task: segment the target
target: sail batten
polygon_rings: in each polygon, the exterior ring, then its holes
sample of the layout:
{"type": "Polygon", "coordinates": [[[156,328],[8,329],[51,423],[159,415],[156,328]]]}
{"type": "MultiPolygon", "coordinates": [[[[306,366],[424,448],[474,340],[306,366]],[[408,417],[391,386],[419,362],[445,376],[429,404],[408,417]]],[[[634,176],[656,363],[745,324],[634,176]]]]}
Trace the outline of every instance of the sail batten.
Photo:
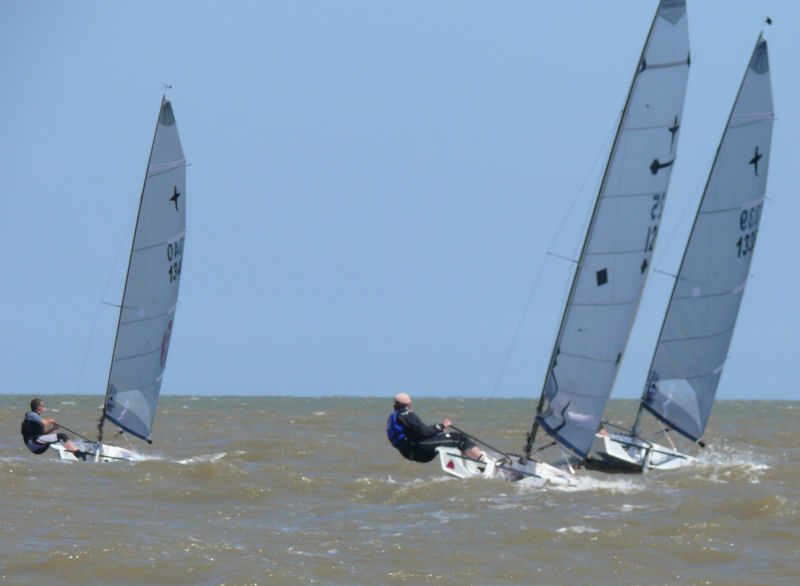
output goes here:
{"type": "Polygon", "coordinates": [[[160,351],[158,350],[153,350],[151,351],[145,352],[137,354],[124,356],[119,356],[115,358],[115,362],[119,362],[143,357],[155,354],[155,353],[160,351]]]}
{"type": "Polygon", "coordinates": [[[684,67],[688,64],[686,59],[678,61],[667,62],[661,63],[653,63],[647,62],[644,69],[648,70],[669,68],[676,67],[684,67]]]}
{"type": "Polygon", "coordinates": [[[628,340],[650,264],[676,154],[690,59],[685,3],[681,0],[661,0],[639,59],[596,201],[552,353],[534,424],[526,451],[529,455],[538,425],[560,443],[582,458],[588,454],[616,376],[628,340]],[[599,353],[606,356],[601,360],[579,359],[599,353]]]}
{"type": "Polygon", "coordinates": [[[171,104],[164,97],[160,110],[141,196],[112,358],[103,413],[104,417],[122,429],[142,439],[149,440],[155,416],[171,336],[180,280],[185,239],[186,165],[171,104]]]}
{"type": "MultiPolygon", "coordinates": [[[[617,360],[614,358],[597,357],[585,355],[570,353],[561,353],[562,356],[567,357],[573,358],[579,360],[584,360],[594,362],[613,363],[617,360]]],[[[578,391],[574,391],[573,394],[580,396],[582,392],[578,391]]]]}
{"type": "Polygon", "coordinates": [[[584,303],[576,301],[572,303],[572,307],[606,307],[604,308],[629,306],[638,302],[638,298],[637,300],[633,300],[614,302],[605,303],[591,302],[584,303]]]}
{"type": "Polygon", "coordinates": [[[140,319],[132,319],[122,322],[124,325],[138,323],[155,320],[163,317],[169,315],[174,312],[174,308],[171,308],[166,311],[159,313],[155,315],[144,317],[140,319]]]}
{"type": "Polygon", "coordinates": [[[681,343],[695,341],[705,341],[711,339],[716,338],[730,334],[734,328],[729,328],[724,330],[707,334],[690,336],[684,336],[676,338],[665,339],[661,340],[661,344],[681,343]]]}
{"type": "Polygon", "coordinates": [[[647,191],[649,192],[637,193],[629,193],[608,194],[604,197],[607,199],[636,198],[645,198],[654,196],[661,193],[661,191],[647,191]]]}
{"type": "Polygon", "coordinates": [[[181,160],[162,163],[154,166],[151,166],[147,173],[147,177],[153,177],[176,168],[182,167],[186,167],[186,161],[182,159],[181,160]]]}
{"type": "Polygon", "coordinates": [[[766,41],[760,35],[743,78],[718,148],[688,241],[656,346],[640,407],[692,440],[700,440],[705,431],[733,334],[750,268],[764,203],[774,115],[766,41]],[[690,281],[702,275],[702,289],[690,281]]]}

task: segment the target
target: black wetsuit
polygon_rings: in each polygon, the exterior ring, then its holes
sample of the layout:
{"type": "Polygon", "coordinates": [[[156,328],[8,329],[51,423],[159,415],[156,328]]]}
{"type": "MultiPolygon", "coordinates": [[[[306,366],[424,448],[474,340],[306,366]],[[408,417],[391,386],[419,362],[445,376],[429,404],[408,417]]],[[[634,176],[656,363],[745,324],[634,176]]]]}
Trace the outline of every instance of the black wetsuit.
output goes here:
{"type": "Polygon", "coordinates": [[[387,423],[387,430],[390,440],[402,455],[407,459],[419,462],[428,462],[436,458],[436,447],[455,447],[464,452],[476,445],[466,436],[457,432],[446,432],[442,430],[441,424],[427,425],[411,409],[401,408],[391,414],[387,423]]]}

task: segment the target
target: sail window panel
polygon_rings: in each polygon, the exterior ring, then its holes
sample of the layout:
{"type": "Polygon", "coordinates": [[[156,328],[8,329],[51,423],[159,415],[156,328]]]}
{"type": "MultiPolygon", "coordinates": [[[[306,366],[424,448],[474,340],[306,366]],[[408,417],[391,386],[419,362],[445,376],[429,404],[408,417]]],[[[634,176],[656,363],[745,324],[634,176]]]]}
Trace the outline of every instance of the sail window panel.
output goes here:
{"type": "Polygon", "coordinates": [[[671,424],[682,433],[694,439],[700,439],[704,426],[704,413],[709,410],[700,405],[699,400],[703,395],[702,388],[709,386],[710,382],[690,381],[683,379],[667,379],[658,381],[654,390],[645,401],[645,405],[664,420],[671,424]]]}
{"type": "Polygon", "coordinates": [[[613,378],[616,367],[615,363],[588,360],[562,354],[558,358],[558,364],[553,371],[557,385],[557,392],[549,402],[548,409],[542,413],[541,418],[550,431],[555,431],[560,439],[584,455],[591,447],[594,435],[600,423],[600,417],[607,399],[607,381],[613,378]]]}
{"type": "Polygon", "coordinates": [[[138,419],[146,423],[149,427],[142,433],[129,429],[144,439],[148,439],[150,432],[150,425],[154,417],[161,384],[163,371],[159,362],[152,360],[152,355],[136,356],[114,362],[109,380],[109,408],[107,412],[113,415],[116,420],[127,428],[131,427],[125,420],[123,412],[126,407],[134,413],[138,419]]]}
{"type": "Polygon", "coordinates": [[[694,440],[700,439],[704,432],[712,408],[717,387],[721,376],[719,371],[702,376],[697,376],[690,379],[671,377],[667,374],[658,378],[643,401],[647,408],[656,414],[686,436],[694,440]]]}
{"type": "Polygon", "coordinates": [[[647,131],[656,139],[660,140],[670,147],[667,152],[674,152],[677,146],[689,70],[688,64],[683,63],[675,66],[659,69],[647,69],[639,76],[632,103],[637,107],[631,107],[625,125],[626,131],[633,132],[647,131]]]}
{"type": "Polygon", "coordinates": [[[116,392],[110,392],[113,399],[112,406],[107,412],[109,417],[119,425],[139,437],[146,439],[150,436],[155,416],[160,381],[156,386],[150,386],[139,389],[121,390],[117,389],[116,392]]]}

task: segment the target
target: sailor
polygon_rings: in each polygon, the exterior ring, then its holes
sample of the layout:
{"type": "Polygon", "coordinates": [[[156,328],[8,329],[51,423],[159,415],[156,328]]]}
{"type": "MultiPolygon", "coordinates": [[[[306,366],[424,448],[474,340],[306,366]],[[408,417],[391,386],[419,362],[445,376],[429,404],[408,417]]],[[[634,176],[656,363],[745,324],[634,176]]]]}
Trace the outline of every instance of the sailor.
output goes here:
{"type": "Polygon", "coordinates": [[[428,462],[436,458],[436,447],[456,447],[467,457],[475,460],[486,461],[486,456],[469,437],[459,432],[446,430],[451,426],[451,421],[445,418],[442,422],[431,425],[425,424],[411,408],[411,397],[405,393],[399,393],[394,398],[394,410],[387,420],[387,435],[390,442],[406,459],[419,462],[428,462]]]}
{"type": "Polygon", "coordinates": [[[31,410],[26,414],[21,426],[21,433],[26,447],[35,454],[43,454],[53,443],[60,442],[65,449],[73,453],[76,458],[85,460],[86,454],[77,448],[64,432],[54,433],[61,426],[50,418],[46,419],[42,417],[45,405],[44,400],[35,397],[30,404],[31,410]]]}

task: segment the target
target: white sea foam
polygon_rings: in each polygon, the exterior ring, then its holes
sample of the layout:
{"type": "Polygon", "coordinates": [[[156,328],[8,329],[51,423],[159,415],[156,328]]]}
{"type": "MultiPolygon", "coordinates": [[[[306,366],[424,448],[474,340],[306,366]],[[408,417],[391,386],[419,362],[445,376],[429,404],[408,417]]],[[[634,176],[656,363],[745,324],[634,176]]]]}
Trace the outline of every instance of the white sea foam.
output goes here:
{"type": "Polygon", "coordinates": [[[463,519],[467,519],[472,516],[462,513],[457,513],[452,511],[436,510],[429,515],[439,521],[445,523],[455,520],[463,519]]]}
{"type": "Polygon", "coordinates": [[[616,494],[632,494],[641,492],[646,489],[644,483],[639,480],[638,477],[630,478],[632,477],[609,476],[608,478],[599,478],[595,476],[583,475],[577,475],[577,486],[549,486],[546,488],[558,491],[567,492],[605,491],[616,494]]]}
{"type": "Polygon", "coordinates": [[[583,534],[584,533],[599,533],[601,530],[590,527],[579,525],[580,526],[564,527],[560,528],[555,531],[562,534],[569,533],[583,534]]]}
{"type": "Polygon", "coordinates": [[[753,451],[739,447],[731,446],[723,442],[702,452],[699,456],[696,463],[698,470],[697,476],[717,483],[739,482],[743,480],[753,484],[759,484],[764,472],[771,469],[770,465],[763,461],[763,456],[756,455],[753,451]]]}
{"type": "Polygon", "coordinates": [[[177,460],[176,463],[181,464],[189,464],[200,463],[215,462],[220,460],[228,454],[225,451],[220,453],[210,454],[197,456],[185,459],[177,460]]]}

